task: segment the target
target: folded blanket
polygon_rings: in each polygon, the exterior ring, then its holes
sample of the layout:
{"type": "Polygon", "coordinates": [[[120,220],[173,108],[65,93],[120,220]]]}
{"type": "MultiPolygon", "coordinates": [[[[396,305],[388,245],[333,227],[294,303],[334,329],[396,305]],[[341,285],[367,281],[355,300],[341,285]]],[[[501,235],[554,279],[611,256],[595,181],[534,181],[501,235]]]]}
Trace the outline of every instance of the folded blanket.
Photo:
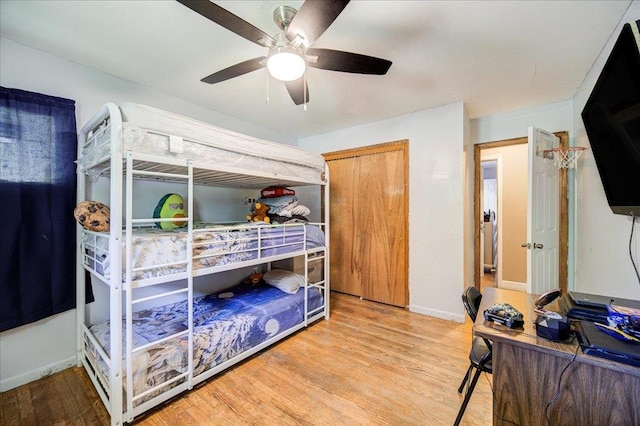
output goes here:
{"type": "MultiPolygon", "coordinates": [[[[270,198],[266,198],[262,197],[257,200],[256,203],[260,203],[270,206],[269,213],[279,215],[282,210],[290,210],[298,204],[298,198],[293,195],[289,195],[285,196],[270,198]]],[[[251,211],[253,214],[255,204],[251,207],[251,211]]]]}
{"type": "Polygon", "coordinates": [[[271,219],[271,223],[285,224],[294,223],[307,223],[308,219],[304,216],[294,215],[290,217],[286,217],[277,215],[268,214],[269,218],[271,219]]]}
{"type": "Polygon", "coordinates": [[[280,216],[288,217],[299,216],[306,216],[311,213],[309,208],[303,205],[298,204],[294,206],[288,206],[280,210],[278,214],[280,216]]]}

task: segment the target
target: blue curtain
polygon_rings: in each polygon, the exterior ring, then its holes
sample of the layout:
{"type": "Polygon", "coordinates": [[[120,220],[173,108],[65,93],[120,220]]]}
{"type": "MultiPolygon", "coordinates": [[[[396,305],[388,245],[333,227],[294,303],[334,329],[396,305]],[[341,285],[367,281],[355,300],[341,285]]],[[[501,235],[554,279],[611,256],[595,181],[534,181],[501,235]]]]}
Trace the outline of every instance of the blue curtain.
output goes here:
{"type": "Polygon", "coordinates": [[[76,202],[76,181],[75,164],[77,141],[74,101],[15,89],[0,88],[0,331],[31,323],[75,307],[75,248],[76,228],[73,212],[76,202]]]}

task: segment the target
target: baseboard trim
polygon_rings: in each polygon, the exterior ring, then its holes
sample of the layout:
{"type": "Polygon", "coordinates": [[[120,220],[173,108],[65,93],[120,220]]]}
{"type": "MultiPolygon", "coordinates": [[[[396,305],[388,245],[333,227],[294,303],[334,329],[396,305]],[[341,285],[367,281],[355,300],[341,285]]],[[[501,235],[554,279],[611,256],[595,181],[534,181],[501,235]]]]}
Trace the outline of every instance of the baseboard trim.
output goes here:
{"type": "Polygon", "coordinates": [[[518,291],[525,292],[527,291],[527,287],[526,283],[507,281],[503,281],[499,283],[499,288],[518,291]]]}
{"type": "Polygon", "coordinates": [[[0,392],[4,392],[18,387],[66,369],[76,365],[76,356],[56,362],[21,374],[13,377],[3,378],[0,382],[0,392]]]}
{"type": "Polygon", "coordinates": [[[414,305],[409,305],[408,308],[410,312],[412,312],[435,317],[443,319],[460,323],[465,323],[465,315],[461,314],[444,311],[437,310],[414,305]]]}

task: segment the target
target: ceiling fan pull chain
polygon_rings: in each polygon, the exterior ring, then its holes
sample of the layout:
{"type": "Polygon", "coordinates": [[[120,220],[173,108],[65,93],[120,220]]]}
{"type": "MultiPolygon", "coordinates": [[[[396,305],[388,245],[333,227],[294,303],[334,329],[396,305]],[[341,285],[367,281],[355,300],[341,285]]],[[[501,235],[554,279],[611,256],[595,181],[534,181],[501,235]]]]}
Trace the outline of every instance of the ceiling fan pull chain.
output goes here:
{"type": "Polygon", "coordinates": [[[303,111],[306,112],[307,110],[307,82],[306,71],[303,75],[304,89],[304,100],[303,111]]]}
{"type": "Polygon", "coordinates": [[[268,106],[270,105],[269,92],[269,73],[267,72],[265,73],[266,77],[266,105],[268,106]]]}

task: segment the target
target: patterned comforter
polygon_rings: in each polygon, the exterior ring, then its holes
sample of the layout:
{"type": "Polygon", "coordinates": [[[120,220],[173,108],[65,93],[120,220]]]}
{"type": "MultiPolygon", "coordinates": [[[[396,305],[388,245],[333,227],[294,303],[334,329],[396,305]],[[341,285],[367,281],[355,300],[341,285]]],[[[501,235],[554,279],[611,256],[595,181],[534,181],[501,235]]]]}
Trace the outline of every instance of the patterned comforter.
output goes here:
{"type": "MultiPolygon", "coordinates": [[[[323,231],[316,225],[302,224],[275,227],[264,224],[242,224],[232,228],[204,223],[198,223],[194,225],[193,259],[193,269],[211,267],[287,253],[323,246],[325,243],[323,231]]],[[[136,280],[159,276],[168,275],[186,270],[187,248],[186,229],[164,230],[156,228],[134,230],[131,247],[133,268],[153,268],[132,272],[132,279],[136,280]]],[[[111,259],[108,250],[108,237],[97,239],[95,248],[89,249],[92,258],[95,252],[96,262],[88,261],[88,265],[109,280],[111,259]]],[[[122,260],[123,269],[126,262],[126,253],[123,242],[122,260]]]]}
{"type": "MultiPolygon", "coordinates": [[[[300,289],[296,294],[289,294],[268,285],[256,286],[240,285],[219,293],[194,299],[194,337],[193,341],[194,365],[193,376],[197,375],[301,323],[304,319],[304,290],[300,289]]],[[[147,350],[133,354],[133,396],[137,395],[187,371],[187,337],[183,336],[150,346],[147,350]]],[[[133,319],[133,346],[139,347],[187,329],[187,302],[183,302],[135,312],[133,319]]],[[[106,321],[92,326],[90,330],[106,352],[110,354],[110,322],[106,321]]],[[[308,293],[308,310],[311,311],[323,305],[323,298],[318,288],[309,288],[308,293]]],[[[104,379],[109,378],[105,365],[100,365],[104,379]]],[[[161,392],[150,393],[143,401],[161,392]]],[[[123,349],[125,332],[123,324],[123,349]]]]}

